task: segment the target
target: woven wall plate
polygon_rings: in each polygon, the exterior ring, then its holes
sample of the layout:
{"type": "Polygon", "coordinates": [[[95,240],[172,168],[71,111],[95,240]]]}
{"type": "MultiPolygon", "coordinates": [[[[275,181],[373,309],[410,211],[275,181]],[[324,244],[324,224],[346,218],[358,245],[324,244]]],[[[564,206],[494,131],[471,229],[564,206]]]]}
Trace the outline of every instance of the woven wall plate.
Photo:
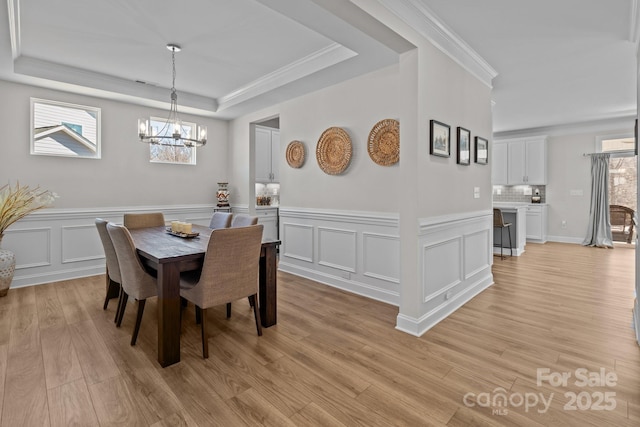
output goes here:
{"type": "Polygon", "coordinates": [[[295,140],[288,144],[286,151],[286,159],[290,167],[295,168],[300,168],[304,164],[305,158],[305,148],[303,143],[299,141],[295,140]]]}
{"type": "Polygon", "coordinates": [[[399,142],[399,121],[392,119],[384,119],[375,124],[371,130],[369,135],[367,148],[370,158],[376,163],[383,166],[389,166],[399,162],[399,153],[400,149],[399,142]]]}
{"type": "Polygon", "coordinates": [[[341,173],[348,167],[352,153],[352,144],[349,135],[342,128],[336,127],[332,127],[325,130],[319,138],[316,149],[316,155],[317,161],[321,169],[326,173],[332,175],[337,175],[341,173]]]}

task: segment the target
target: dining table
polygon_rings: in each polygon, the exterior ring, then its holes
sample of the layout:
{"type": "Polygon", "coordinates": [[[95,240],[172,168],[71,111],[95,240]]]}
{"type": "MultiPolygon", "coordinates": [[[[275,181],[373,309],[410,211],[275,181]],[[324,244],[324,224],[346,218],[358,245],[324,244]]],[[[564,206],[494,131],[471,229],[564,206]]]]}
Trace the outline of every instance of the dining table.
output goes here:
{"type": "MultiPolygon", "coordinates": [[[[162,367],[167,367],[180,361],[180,336],[181,324],[180,273],[202,269],[204,259],[212,229],[194,224],[190,235],[185,237],[177,236],[164,226],[133,229],[129,230],[139,257],[145,267],[157,271],[158,297],[157,309],[158,323],[158,361],[162,367]]],[[[277,248],[280,244],[280,240],[263,239],[259,264],[259,285],[258,300],[262,326],[267,328],[276,324],[277,258],[277,248]]]]}

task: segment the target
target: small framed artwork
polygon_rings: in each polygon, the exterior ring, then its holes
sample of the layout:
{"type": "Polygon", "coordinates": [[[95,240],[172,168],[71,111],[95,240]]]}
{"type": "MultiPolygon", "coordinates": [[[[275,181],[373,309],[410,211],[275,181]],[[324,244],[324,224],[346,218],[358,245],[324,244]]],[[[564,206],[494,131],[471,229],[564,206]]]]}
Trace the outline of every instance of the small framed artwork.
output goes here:
{"type": "Polygon", "coordinates": [[[450,156],[450,126],[435,120],[430,120],[430,154],[435,156],[448,157],[450,156]]]}
{"type": "Polygon", "coordinates": [[[471,150],[470,131],[461,127],[457,127],[457,163],[463,165],[470,165],[470,154],[471,150]]]}
{"type": "Polygon", "coordinates": [[[475,138],[475,163],[482,164],[488,164],[488,140],[477,136],[475,138]]]}
{"type": "Polygon", "coordinates": [[[635,120],[634,135],[634,154],[637,155],[638,155],[638,130],[639,132],[638,125],[638,119],[635,120]]]}

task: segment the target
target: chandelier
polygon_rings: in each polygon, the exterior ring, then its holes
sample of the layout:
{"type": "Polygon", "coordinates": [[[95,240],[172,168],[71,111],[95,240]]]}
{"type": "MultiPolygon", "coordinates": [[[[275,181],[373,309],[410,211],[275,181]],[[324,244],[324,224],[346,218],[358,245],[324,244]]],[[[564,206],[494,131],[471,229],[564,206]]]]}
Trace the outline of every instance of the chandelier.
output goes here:
{"type": "Polygon", "coordinates": [[[139,140],[142,142],[159,145],[170,146],[198,147],[206,144],[207,138],[206,134],[207,130],[206,126],[197,126],[197,134],[194,139],[192,132],[196,130],[191,126],[184,126],[178,114],[177,94],[175,86],[176,75],[175,58],[175,53],[181,50],[180,46],[176,44],[167,44],[167,49],[171,51],[172,58],[173,76],[171,92],[171,101],[169,115],[166,121],[160,126],[150,126],[149,119],[138,119],[139,140]]]}

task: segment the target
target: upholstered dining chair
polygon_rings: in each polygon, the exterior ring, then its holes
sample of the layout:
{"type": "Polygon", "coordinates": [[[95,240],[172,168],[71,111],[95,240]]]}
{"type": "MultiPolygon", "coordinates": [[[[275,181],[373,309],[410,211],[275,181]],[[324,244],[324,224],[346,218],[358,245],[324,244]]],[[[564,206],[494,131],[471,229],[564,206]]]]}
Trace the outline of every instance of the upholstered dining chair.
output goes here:
{"type": "Polygon", "coordinates": [[[150,227],[163,226],[165,225],[165,221],[164,216],[162,212],[154,212],[150,213],[124,213],[124,226],[129,229],[133,229],[150,227]]]}
{"type": "Polygon", "coordinates": [[[214,212],[210,222],[209,228],[213,229],[228,228],[231,226],[233,215],[232,213],[220,212],[214,212]]]}
{"type": "Polygon", "coordinates": [[[121,286],[121,279],[117,256],[110,236],[107,230],[108,221],[100,218],[96,218],[95,223],[105,253],[106,263],[106,294],[103,306],[103,310],[107,309],[110,299],[115,296],[120,296],[121,286]]]}
{"type": "Polygon", "coordinates": [[[244,227],[252,225],[256,225],[258,222],[258,216],[252,216],[245,214],[237,214],[234,215],[231,223],[231,227],[244,227]]]}
{"type": "MultiPolygon", "coordinates": [[[[208,342],[206,326],[207,309],[214,306],[221,305],[247,296],[252,303],[258,337],[262,335],[262,331],[259,310],[256,296],[258,291],[259,263],[263,226],[259,225],[245,227],[218,229],[212,231],[205,256],[201,273],[198,278],[194,273],[181,275],[180,288],[180,296],[196,305],[196,311],[200,313],[203,354],[203,358],[208,358],[208,342]]],[[[227,319],[231,314],[227,309],[227,319]]]]}
{"type": "Polygon", "coordinates": [[[131,346],[135,345],[140,327],[146,301],[146,299],[157,295],[157,283],[156,278],[147,272],[144,268],[137,254],[135,246],[130,234],[126,227],[108,223],[107,230],[113,243],[116,253],[120,269],[121,277],[122,293],[123,297],[117,317],[116,326],[120,327],[123,319],[129,295],[138,301],[137,315],[131,342],[131,346]]]}

